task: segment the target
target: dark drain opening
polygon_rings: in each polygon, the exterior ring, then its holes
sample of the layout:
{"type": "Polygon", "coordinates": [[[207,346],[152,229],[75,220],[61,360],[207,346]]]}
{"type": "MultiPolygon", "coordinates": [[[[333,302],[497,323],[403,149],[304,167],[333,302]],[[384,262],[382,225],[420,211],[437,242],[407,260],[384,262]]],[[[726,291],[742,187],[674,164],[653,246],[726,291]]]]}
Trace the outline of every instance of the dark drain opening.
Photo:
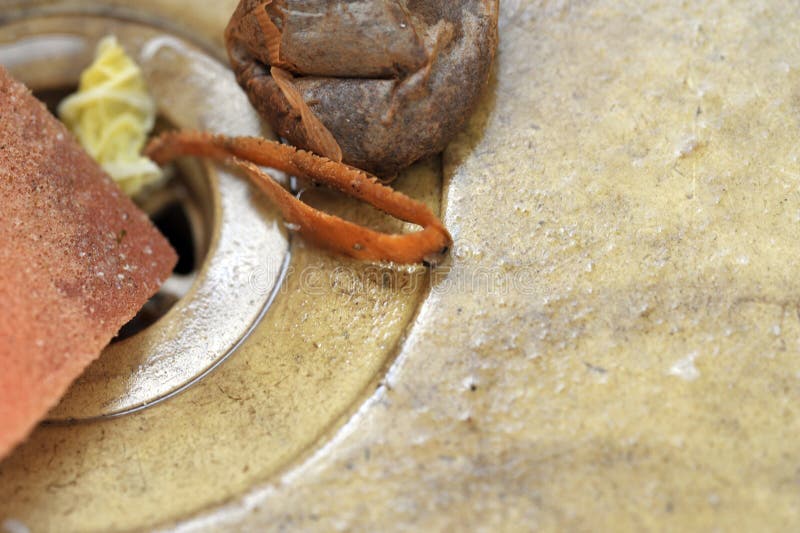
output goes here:
{"type": "Polygon", "coordinates": [[[45,104],[47,108],[53,115],[57,117],[57,109],[60,102],[68,96],[76,91],[78,87],[73,87],[69,88],[59,88],[39,90],[33,92],[34,96],[45,104]]]}
{"type": "Polygon", "coordinates": [[[151,219],[156,226],[167,239],[178,254],[178,261],[173,271],[174,274],[185,275],[192,274],[196,269],[195,260],[196,248],[188,215],[180,203],[175,202],[168,205],[152,215],[151,219]]]}

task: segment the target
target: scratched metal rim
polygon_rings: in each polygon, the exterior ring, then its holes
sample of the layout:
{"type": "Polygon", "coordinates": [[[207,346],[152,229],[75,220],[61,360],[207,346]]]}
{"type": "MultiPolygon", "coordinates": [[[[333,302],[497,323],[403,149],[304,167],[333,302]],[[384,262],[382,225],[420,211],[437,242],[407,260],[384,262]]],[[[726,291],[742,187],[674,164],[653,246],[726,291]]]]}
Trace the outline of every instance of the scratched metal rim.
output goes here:
{"type": "MultiPolygon", "coordinates": [[[[162,289],[182,296],[162,318],[139,333],[107,347],[100,359],[85,372],[49,416],[50,421],[61,422],[119,416],[148,407],[181,392],[211,372],[231,354],[263,316],[285,274],[289,253],[287,232],[261,196],[239,178],[214,165],[189,161],[182,162],[185,187],[192,199],[194,231],[206,249],[205,258],[193,276],[173,276],[162,289]]],[[[25,17],[0,27],[0,62],[35,91],[76,85],[80,71],[90,62],[97,40],[113,32],[128,52],[134,55],[141,66],[161,115],[176,127],[203,129],[241,135],[269,135],[251,114],[237,112],[249,104],[227,68],[192,43],[151,26],[125,19],[91,15],[43,16],[27,13],[25,17]]]]}

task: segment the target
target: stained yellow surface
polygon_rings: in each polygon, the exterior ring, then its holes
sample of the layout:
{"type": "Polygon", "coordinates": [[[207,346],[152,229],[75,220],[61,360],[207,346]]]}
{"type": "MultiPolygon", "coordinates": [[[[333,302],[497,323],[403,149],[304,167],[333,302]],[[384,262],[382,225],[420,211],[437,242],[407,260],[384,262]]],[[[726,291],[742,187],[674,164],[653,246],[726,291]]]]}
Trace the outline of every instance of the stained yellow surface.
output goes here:
{"type": "Polygon", "coordinates": [[[531,2],[501,1],[501,48],[489,96],[467,132],[445,153],[446,218],[457,242],[451,272],[425,304],[386,383],[334,439],[295,471],[214,515],[230,523],[307,528],[313,530],[376,528],[602,530],[792,530],[800,524],[799,451],[800,337],[798,276],[800,205],[797,143],[800,131],[800,12],[789,2],[531,2]],[[487,292],[476,282],[485,272],[501,286],[487,292]]]}
{"type": "Polygon", "coordinates": [[[488,96],[468,128],[443,155],[445,219],[457,243],[450,264],[439,272],[408,333],[383,340],[387,346],[399,341],[397,357],[376,358],[375,334],[411,318],[411,307],[396,307],[400,291],[388,286],[366,295],[355,313],[335,290],[323,299],[302,296],[292,278],[263,329],[216,375],[173,401],[121,421],[131,439],[117,439],[115,425],[43,430],[0,470],[0,502],[13,499],[9,483],[28,480],[24,465],[40,464],[77,474],[27,491],[20,518],[50,528],[86,505],[90,487],[104,483],[108,492],[91,527],[107,527],[115,516],[187,530],[296,528],[309,531],[396,529],[574,530],[795,530],[800,524],[800,452],[797,445],[800,387],[799,242],[800,12],[791,2],[617,2],[501,1],[501,47],[488,96]],[[377,390],[348,405],[346,393],[329,393],[329,383],[376,375],[377,390]],[[241,448],[252,458],[247,471],[225,467],[241,448]],[[345,416],[321,428],[319,413],[335,404],[345,416]],[[265,376],[271,388],[256,390],[242,384],[255,372],[265,376]],[[176,496],[159,500],[152,480],[165,480],[176,496]],[[123,446],[125,463],[107,464],[101,457],[123,446]],[[210,492],[226,496],[206,505],[191,496],[210,492]],[[214,427],[217,438],[196,442],[201,427],[214,427]],[[321,438],[301,448],[298,435],[316,432],[321,438]],[[174,409],[184,414],[179,424],[166,425],[174,409]],[[281,409],[309,404],[317,407],[303,412],[281,409]],[[138,510],[124,507],[138,494],[138,510]],[[344,370],[366,364],[359,376],[344,370]]]}

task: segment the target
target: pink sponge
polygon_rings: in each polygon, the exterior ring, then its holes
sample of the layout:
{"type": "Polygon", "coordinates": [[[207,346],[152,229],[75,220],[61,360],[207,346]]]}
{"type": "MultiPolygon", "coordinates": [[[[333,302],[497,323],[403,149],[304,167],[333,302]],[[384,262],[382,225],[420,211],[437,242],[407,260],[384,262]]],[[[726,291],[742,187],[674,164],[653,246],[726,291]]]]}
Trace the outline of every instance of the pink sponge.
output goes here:
{"type": "Polygon", "coordinates": [[[59,400],[73,380],[97,357],[123,324],[130,320],[169,275],[176,261],[176,253],[148,219],[122,192],[78,144],[71,135],[26,88],[0,67],[0,459],[19,443],[59,400]]]}

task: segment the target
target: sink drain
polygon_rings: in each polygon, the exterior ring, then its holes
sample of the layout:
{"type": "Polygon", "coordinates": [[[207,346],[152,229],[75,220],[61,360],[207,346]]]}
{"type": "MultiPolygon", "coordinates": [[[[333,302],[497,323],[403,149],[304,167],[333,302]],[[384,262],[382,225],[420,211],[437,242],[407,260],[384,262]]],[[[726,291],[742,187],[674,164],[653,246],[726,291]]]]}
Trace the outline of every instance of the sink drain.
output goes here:
{"type": "MultiPolygon", "coordinates": [[[[175,272],[160,291],[76,383],[50,415],[50,421],[74,421],[121,415],[150,406],[179,392],[201,379],[229,356],[263,316],[285,272],[289,252],[287,233],[267,202],[243,180],[214,165],[187,159],[175,171],[179,177],[141,205],[172,241],[182,258],[175,272]],[[252,275],[258,273],[260,290],[253,290],[252,275]]],[[[139,62],[163,119],[178,128],[203,129],[227,134],[268,136],[228,69],[193,44],[155,28],[135,22],[96,16],[30,18],[0,28],[0,42],[14,42],[0,47],[0,62],[46,100],[56,98],[62,88],[76,85],[80,72],[91,60],[97,40],[112,33],[139,62]]]]}
{"type": "MultiPolygon", "coordinates": [[[[386,378],[409,332],[429,316],[421,304],[430,292],[431,272],[423,268],[368,264],[332,255],[297,238],[291,241],[291,262],[285,269],[288,241],[282,223],[246,182],[200,160],[181,161],[182,191],[167,191],[143,207],[168,230],[186,238],[175,202],[185,213],[193,232],[197,262],[169,281],[162,291],[177,298],[166,302],[125,338],[110,346],[51,416],[58,421],[95,418],[97,423],[55,423],[42,426],[0,466],[0,516],[14,517],[34,531],[69,531],[148,530],[173,526],[191,516],[243,498],[254,489],[280,482],[280,475],[325,446],[373,394],[392,402],[390,389],[377,386],[402,381],[402,370],[386,378]],[[235,354],[209,376],[199,380],[235,349],[235,354]],[[141,409],[171,395],[155,409],[141,409]],[[113,416],[139,409],[136,416],[113,416]]],[[[225,134],[263,134],[258,118],[225,65],[220,41],[225,24],[237,1],[140,0],[133,9],[121,0],[5,0],[0,11],[0,61],[10,66],[14,74],[40,92],[74,85],[82,68],[92,60],[94,42],[112,32],[142,64],[163,116],[173,127],[205,128],[225,134]],[[207,56],[192,43],[209,43],[207,56]]],[[[319,209],[383,232],[398,233],[417,229],[367,205],[333,191],[308,187],[301,199],[319,209]]],[[[434,157],[403,172],[392,186],[439,212],[446,183],[442,180],[442,160],[434,157]]]]}

